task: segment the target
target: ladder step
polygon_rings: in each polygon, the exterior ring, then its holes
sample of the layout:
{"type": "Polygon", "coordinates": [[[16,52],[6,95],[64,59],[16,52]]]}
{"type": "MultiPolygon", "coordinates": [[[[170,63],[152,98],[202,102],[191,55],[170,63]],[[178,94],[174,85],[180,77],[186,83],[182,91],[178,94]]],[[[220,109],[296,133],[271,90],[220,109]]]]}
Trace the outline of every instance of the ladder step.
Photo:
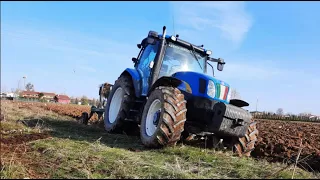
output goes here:
{"type": "Polygon", "coordinates": [[[125,121],[133,121],[134,122],[136,120],[125,118],[125,121]]]}
{"type": "Polygon", "coordinates": [[[130,108],[130,112],[139,112],[139,110],[131,109],[130,108]]]}
{"type": "Polygon", "coordinates": [[[143,103],[145,101],[141,100],[135,100],[136,103],[143,103]]]}

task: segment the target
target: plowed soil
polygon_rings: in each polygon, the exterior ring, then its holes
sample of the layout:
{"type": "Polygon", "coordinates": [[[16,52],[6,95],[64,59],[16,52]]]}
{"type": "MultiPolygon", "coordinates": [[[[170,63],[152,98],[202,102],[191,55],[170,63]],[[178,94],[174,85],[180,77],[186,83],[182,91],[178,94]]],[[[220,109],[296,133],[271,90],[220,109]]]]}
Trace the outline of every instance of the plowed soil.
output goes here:
{"type": "Polygon", "coordinates": [[[46,164],[40,161],[39,163],[25,154],[32,153],[34,150],[29,147],[26,143],[40,139],[44,139],[50,137],[50,135],[46,133],[35,133],[33,134],[24,134],[14,135],[10,137],[6,138],[5,138],[1,136],[0,142],[1,158],[0,169],[9,168],[7,165],[7,167],[3,164],[9,164],[13,162],[19,162],[29,167],[27,174],[31,177],[29,178],[47,178],[47,175],[45,174],[36,172],[36,169],[46,164]]]}
{"type": "Polygon", "coordinates": [[[294,122],[285,121],[263,120],[257,120],[258,122],[257,127],[259,131],[258,141],[255,149],[252,154],[255,158],[264,158],[268,160],[273,162],[278,161],[283,162],[294,161],[298,154],[300,146],[301,140],[302,142],[301,148],[302,148],[301,154],[299,159],[304,161],[300,163],[305,169],[311,170],[320,171],[320,123],[294,122]]]}
{"type": "Polygon", "coordinates": [[[35,133],[31,134],[22,134],[16,135],[6,138],[1,137],[0,142],[4,144],[9,144],[14,145],[21,144],[32,141],[40,139],[44,139],[50,137],[50,135],[46,133],[35,133]]]}

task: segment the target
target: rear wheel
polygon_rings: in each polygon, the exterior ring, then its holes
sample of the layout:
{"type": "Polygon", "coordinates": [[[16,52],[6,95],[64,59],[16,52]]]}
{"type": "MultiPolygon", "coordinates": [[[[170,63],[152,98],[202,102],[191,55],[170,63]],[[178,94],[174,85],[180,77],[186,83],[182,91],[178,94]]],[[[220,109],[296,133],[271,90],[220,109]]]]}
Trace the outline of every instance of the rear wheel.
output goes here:
{"type": "Polygon", "coordinates": [[[83,112],[79,120],[79,123],[87,125],[88,124],[89,116],[87,112],[83,112]]]}
{"type": "Polygon", "coordinates": [[[233,146],[233,151],[238,155],[241,157],[242,156],[247,156],[247,157],[251,156],[251,152],[254,150],[255,146],[255,142],[257,141],[258,131],[256,127],[256,122],[252,120],[249,126],[246,134],[245,137],[239,138],[237,139],[235,144],[233,146]]]}
{"type": "Polygon", "coordinates": [[[135,98],[133,85],[130,77],[123,75],[116,80],[116,81],[110,93],[110,95],[108,99],[107,100],[107,105],[105,106],[105,110],[104,119],[105,129],[109,132],[121,132],[123,129],[126,122],[124,122],[130,110],[130,105],[131,107],[133,103],[135,98]]]}
{"type": "Polygon", "coordinates": [[[177,88],[161,86],[152,91],[145,105],[143,110],[141,123],[140,130],[140,134],[141,140],[144,145],[148,147],[158,147],[170,145],[175,145],[180,139],[182,131],[183,132],[186,119],[186,102],[182,93],[177,88]]]}

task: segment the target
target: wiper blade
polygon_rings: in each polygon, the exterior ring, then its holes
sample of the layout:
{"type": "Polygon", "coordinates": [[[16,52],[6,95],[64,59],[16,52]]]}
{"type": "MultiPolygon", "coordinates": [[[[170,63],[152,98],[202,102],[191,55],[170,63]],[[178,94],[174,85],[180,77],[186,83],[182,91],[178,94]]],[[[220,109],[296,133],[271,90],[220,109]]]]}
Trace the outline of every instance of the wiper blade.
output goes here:
{"type": "Polygon", "coordinates": [[[195,53],[195,50],[192,44],[191,46],[192,50],[191,51],[193,55],[197,61],[201,69],[203,70],[203,69],[200,63],[198,58],[197,57],[195,53]]]}

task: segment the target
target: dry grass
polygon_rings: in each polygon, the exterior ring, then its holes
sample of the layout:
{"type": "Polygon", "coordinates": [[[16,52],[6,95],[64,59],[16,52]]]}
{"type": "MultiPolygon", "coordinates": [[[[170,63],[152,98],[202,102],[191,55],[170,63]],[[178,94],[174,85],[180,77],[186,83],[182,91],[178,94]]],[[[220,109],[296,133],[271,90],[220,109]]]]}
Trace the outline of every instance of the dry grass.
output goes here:
{"type": "MultiPolygon", "coordinates": [[[[6,121],[1,123],[1,130],[5,131],[25,129],[21,134],[30,133],[49,132],[51,137],[14,145],[1,144],[1,178],[196,178],[210,178],[214,179],[223,178],[264,178],[281,169],[286,166],[283,164],[275,163],[271,164],[265,161],[259,161],[248,158],[241,158],[235,157],[227,152],[223,152],[187,146],[180,144],[173,148],[167,148],[156,150],[145,149],[142,145],[138,137],[115,134],[108,134],[103,129],[92,126],[87,126],[77,123],[74,119],[37,108],[29,109],[20,109],[9,103],[5,104],[1,103],[1,108],[7,116],[6,121]],[[22,119],[25,123],[15,123],[22,119]]],[[[315,178],[316,176],[310,173],[297,168],[295,174],[295,178],[315,178]]],[[[288,168],[270,178],[291,178],[292,173],[292,169],[288,168]]],[[[5,138],[11,137],[18,133],[8,133],[5,138]]]]}

